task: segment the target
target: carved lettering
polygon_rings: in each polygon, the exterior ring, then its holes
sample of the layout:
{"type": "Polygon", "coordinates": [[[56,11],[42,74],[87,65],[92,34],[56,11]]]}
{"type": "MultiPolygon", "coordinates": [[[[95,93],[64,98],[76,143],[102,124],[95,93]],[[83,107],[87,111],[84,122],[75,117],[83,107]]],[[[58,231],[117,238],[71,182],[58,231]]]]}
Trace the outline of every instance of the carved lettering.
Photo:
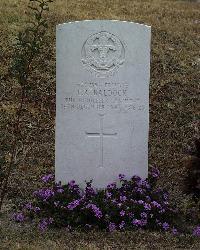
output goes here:
{"type": "Polygon", "coordinates": [[[76,111],[80,111],[95,110],[100,111],[105,110],[112,110],[116,112],[123,112],[123,113],[139,111],[141,112],[145,110],[145,106],[141,103],[140,104],[140,99],[136,98],[134,99],[129,97],[128,88],[128,83],[112,82],[99,83],[95,82],[82,82],[74,84],[75,86],[74,91],[66,94],[65,101],[63,108],[67,110],[76,111]]]}

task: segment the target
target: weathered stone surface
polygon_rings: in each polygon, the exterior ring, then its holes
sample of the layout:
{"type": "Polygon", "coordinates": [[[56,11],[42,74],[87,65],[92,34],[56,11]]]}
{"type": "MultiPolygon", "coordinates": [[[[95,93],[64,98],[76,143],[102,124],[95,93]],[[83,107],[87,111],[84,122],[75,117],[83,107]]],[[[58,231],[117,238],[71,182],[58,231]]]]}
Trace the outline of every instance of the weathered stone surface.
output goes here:
{"type": "Polygon", "coordinates": [[[94,185],[99,188],[103,187],[110,182],[115,181],[118,174],[122,173],[129,177],[135,174],[147,178],[148,166],[148,138],[149,116],[149,89],[150,67],[150,27],[130,22],[116,21],[83,21],[57,25],[57,71],[56,112],[56,180],[65,183],[73,179],[79,184],[83,184],[85,180],[93,180],[94,185]]]}

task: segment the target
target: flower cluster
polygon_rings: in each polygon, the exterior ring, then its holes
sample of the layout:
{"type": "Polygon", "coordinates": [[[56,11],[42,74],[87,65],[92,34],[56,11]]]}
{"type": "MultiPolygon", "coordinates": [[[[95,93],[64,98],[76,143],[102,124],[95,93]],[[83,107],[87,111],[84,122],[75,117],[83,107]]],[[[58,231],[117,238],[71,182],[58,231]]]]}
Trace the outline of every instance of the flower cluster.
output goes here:
{"type": "Polygon", "coordinates": [[[194,228],[193,233],[194,236],[196,236],[200,237],[200,226],[196,226],[198,227],[194,228]]]}
{"type": "Polygon", "coordinates": [[[41,231],[45,231],[49,226],[49,225],[53,223],[53,218],[44,218],[42,219],[41,219],[38,225],[38,227],[40,230],[41,231]]]}
{"type": "Polygon", "coordinates": [[[101,210],[94,204],[90,204],[86,205],[87,210],[88,209],[91,209],[91,212],[92,210],[95,216],[96,217],[100,219],[103,215],[102,214],[101,210]]]}
{"type": "Polygon", "coordinates": [[[23,222],[25,219],[25,217],[23,213],[21,212],[17,213],[14,213],[13,215],[13,219],[17,222],[23,222]]]}
{"type": "Polygon", "coordinates": [[[19,222],[23,221],[26,217],[38,222],[39,229],[43,231],[50,226],[63,227],[71,229],[81,227],[88,230],[93,228],[104,229],[111,231],[117,230],[136,229],[140,228],[157,230],[170,231],[175,234],[178,233],[174,223],[177,216],[176,209],[169,204],[168,195],[166,191],[156,187],[156,181],[159,176],[159,172],[155,167],[150,171],[149,178],[144,180],[137,176],[133,176],[132,178],[126,179],[125,175],[120,174],[117,182],[108,184],[105,189],[97,190],[92,187],[92,181],[86,183],[86,188],[83,190],[76,184],[74,180],[70,181],[67,185],[55,184],[54,185],[52,175],[49,174],[41,178],[47,187],[34,191],[34,201],[24,205],[19,213],[14,215],[14,219],[19,222]]]}
{"type": "Polygon", "coordinates": [[[43,188],[45,189],[41,189],[39,190],[34,192],[33,194],[37,197],[43,200],[43,201],[47,201],[47,200],[55,195],[54,191],[53,190],[48,188],[43,188]]]}

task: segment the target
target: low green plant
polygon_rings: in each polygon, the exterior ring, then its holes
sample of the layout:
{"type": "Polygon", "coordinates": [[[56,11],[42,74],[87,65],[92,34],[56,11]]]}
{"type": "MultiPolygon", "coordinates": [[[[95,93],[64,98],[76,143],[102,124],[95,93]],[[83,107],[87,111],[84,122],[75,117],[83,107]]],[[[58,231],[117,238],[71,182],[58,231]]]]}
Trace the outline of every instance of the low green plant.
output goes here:
{"type": "Polygon", "coordinates": [[[118,183],[111,183],[104,189],[97,190],[92,187],[92,182],[87,182],[84,190],[77,185],[74,180],[65,185],[55,184],[53,175],[49,174],[41,178],[46,185],[33,193],[33,200],[21,206],[21,211],[14,214],[15,221],[22,222],[25,220],[30,220],[36,222],[40,230],[44,231],[48,226],[52,226],[60,228],[65,227],[69,229],[81,228],[87,230],[92,229],[96,229],[112,231],[117,230],[127,230],[144,229],[170,231],[177,235],[176,222],[178,216],[178,212],[176,208],[170,204],[168,192],[156,186],[156,183],[159,176],[159,171],[155,168],[151,168],[148,179],[144,180],[137,176],[133,176],[131,179],[127,179],[123,174],[119,175],[118,183]]]}

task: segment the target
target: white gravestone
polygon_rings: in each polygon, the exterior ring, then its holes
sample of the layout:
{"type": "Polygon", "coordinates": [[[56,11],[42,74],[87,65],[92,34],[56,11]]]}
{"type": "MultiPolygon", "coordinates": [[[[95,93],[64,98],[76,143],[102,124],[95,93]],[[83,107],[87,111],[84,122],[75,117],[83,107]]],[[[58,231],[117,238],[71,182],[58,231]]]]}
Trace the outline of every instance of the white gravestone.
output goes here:
{"type": "Polygon", "coordinates": [[[125,174],[128,178],[136,174],[146,179],[148,172],[148,140],[149,118],[149,90],[150,68],[150,42],[151,30],[149,26],[137,24],[132,22],[97,20],[99,21],[84,21],[62,24],[57,26],[57,71],[56,108],[56,181],[60,181],[64,184],[73,179],[82,186],[85,182],[92,179],[95,187],[102,188],[111,182],[116,181],[119,174],[125,174]]]}

